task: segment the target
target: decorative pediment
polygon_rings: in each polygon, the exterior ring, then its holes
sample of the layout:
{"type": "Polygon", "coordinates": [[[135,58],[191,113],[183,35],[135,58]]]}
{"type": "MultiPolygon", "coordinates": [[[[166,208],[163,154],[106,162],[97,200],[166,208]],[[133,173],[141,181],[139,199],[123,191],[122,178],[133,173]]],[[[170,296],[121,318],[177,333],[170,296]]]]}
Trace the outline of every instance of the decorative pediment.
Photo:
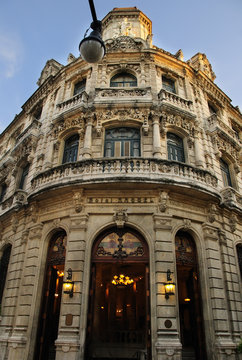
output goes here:
{"type": "Polygon", "coordinates": [[[38,86],[42,85],[46,79],[50,77],[51,76],[55,76],[58,71],[64,66],[62,65],[55,60],[53,59],[46,61],[46,64],[41,73],[41,75],[37,83],[38,86]]]}
{"type": "Polygon", "coordinates": [[[74,128],[77,129],[81,139],[84,135],[85,120],[84,117],[80,116],[81,117],[71,118],[70,118],[63,120],[58,121],[58,122],[53,125],[52,134],[54,138],[57,138],[64,132],[74,128]]]}
{"type": "Polygon", "coordinates": [[[165,112],[162,112],[161,117],[161,130],[168,127],[172,128],[172,127],[176,128],[180,128],[182,129],[191,136],[194,137],[195,131],[195,122],[191,120],[186,118],[179,115],[170,114],[165,112]]]}
{"type": "Polygon", "coordinates": [[[137,51],[141,51],[145,46],[144,42],[139,39],[135,39],[128,36],[120,36],[120,37],[107,41],[106,46],[107,52],[124,51],[122,52],[137,51]]]}

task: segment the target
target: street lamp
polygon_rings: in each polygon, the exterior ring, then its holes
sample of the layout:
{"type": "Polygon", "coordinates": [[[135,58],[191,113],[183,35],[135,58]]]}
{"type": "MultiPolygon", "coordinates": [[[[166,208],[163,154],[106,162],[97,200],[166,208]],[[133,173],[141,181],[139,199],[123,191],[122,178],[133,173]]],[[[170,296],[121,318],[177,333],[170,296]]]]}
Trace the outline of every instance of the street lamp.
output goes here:
{"type": "Polygon", "coordinates": [[[81,56],[86,62],[91,63],[95,63],[100,61],[103,57],[105,53],[105,46],[101,36],[102,25],[101,21],[97,20],[97,18],[93,0],[89,0],[89,4],[92,15],[93,21],[90,26],[93,31],[92,31],[88,37],[84,37],[84,39],[80,42],[79,47],[79,49],[81,56]]]}

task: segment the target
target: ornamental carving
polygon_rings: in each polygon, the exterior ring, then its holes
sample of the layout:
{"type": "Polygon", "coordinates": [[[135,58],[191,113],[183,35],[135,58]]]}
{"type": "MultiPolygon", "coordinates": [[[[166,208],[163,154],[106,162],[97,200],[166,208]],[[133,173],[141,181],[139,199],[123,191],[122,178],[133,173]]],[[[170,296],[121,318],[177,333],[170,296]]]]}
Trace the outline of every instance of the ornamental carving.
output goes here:
{"type": "Polygon", "coordinates": [[[212,223],[216,220],[217,208],[215,204],[209,204],[208,213],[208,220],[211,224],[212,223]]]}
{"type": "Polygon", "coordinates": [[[161,212],[165,212],[167,208],[169,201],[169,196],[167,192],[165,191],[160,191],[159,198],[159,208],[161,212]]]}
{"type": "Polygon", "coordinates": [[[85,131],[85,124],[83,116],[78,118],[74,118],[70,119],[62,120],[55,124],[52,131],[53,137],[56,138],[60,135],[59,134],[66,130],[76,128],[78,129],[78,132],[81,139],[83,139],[85,131]]]}
{"type": "Polygon", "coordinates": [[[142,96],[151,95],[151,90],[149,89],[102,89],[98,91],[98,97],[137,97],[142,96]]]}
{"type": "Polygon", "coordinates": [[[115,109],[99,112],[95,113],[98,119],[98,121],[102,121],[102,122],[110,120],[125,120],[130,119],[137,120],[143,122],[147,121],[149,115],[149,111],[148,109],[138,108],[133,108],[129,109],[115,109]]]}
{"type": "Polygon", "coordinates": [[[165,112],[162,112],[161,115],[161,128],[167,127],[167,125],[170,125],[182,128],[183,129],[188,132],[191,137],[194,137],[195,132],[195,128],[194,123],[187,119],[179,115],[170,114],[165,112]]]}
{"type": "Polygon", "coordinates": [[[127,51],[133,50],[138,51],[142,50],[143,47],[144,49],[144,45],[140,40],[136,40],[128,36],[121,36],[119,37],[114,39],[107,42],[106,45],[107,52],[114,52],[120,50],[124,52],[127,51]]]}
{"type": "Polygon", "coordinates": [[[229,223],[230,229],[232,233],[236,231],[238,220],[236,215],[235,214],[231,214],[233,215],[229,217],[229,223]]]}
{"type": "Polygon", "coordinates": [[[224,152],[225,152],[231,155],[234,159],[234,160],[238,162],[239,160],[239,152],[236,148],[232,143],[228,141],[223,139],[217,135],[215,136],[213,136],[212,139],[213,144],[216,144],[218,150],[224,152]]]}
{"type": "Polygon", "coordinates": [[[124,227],[126,221],[127,222],[128,220],[127,209],[117,209],[113,216],[113,219],[116,224],[118,228],[124,227]]]}
{"type": "Polygon", "coordinates": [[[130,71],[136,73],[140,73],[141,71],[140,64],[132,64],[123,63],[119,64],[116,64],[107,66],[107,75],[115,71],[127,72],[130,71]]]}
{"type": "Polygon", "coordinates": [[[83,207],[83,199],[82,201],[83,193],[83,189],[78,192],[75,192],[73,196],[74,207],[76,212],[79,213],[82,211],[83,207]]]}
{"type": "Polygon", "coordinates": [[[38,141],[38,138],[34,135],[30,135],[27,137],[13,150],[12,155],[15,159],[15,162],[17,162],[21,159],[28,156],[31,157],[27,160],[30,160],[31,163],[32,157],[31,155],[33,155],[36,149],[38,141]]]}

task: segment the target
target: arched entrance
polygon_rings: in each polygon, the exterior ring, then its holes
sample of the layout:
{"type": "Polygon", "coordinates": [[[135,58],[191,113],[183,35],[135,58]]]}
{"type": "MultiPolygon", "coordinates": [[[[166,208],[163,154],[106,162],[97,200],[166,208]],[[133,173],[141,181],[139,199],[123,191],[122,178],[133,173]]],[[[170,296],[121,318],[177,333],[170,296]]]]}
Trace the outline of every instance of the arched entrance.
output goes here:
{"type": "Polygon", "coordinates": [[[179,231],[176,236],[175,240],[176,250],[176,261],[178,285],[179,308],[180,326],[180,335],[182,346],[182,359],[201,360],[206,360],[206,348],[204,335],[203,316],[201,303],[200,284],[197,259],[197,252],[195,243],[191,235],[187,232],[179,231]]]}
{"type": "Polygon", "coordinates": [[[41,309],[38,327],[34,360],[55,360],[55,340],[57,340],[59,320],[61,300],[65,258],[66,248],[66,235],[65,231],[58,231],[51,239],[49,244],[47,258],[45,275],[43,288],[41,309]]]}
{"type": "Polygon", "coordinates": [[[90,290],[89,307],[85,359],[150,359],[150,327],[149,304],[149,286],[148,247],[145,241],[138,233],[131,229],[118,229],[116,228],[102,234],[95,243],[92,250],[92,268],[90,290]]]}

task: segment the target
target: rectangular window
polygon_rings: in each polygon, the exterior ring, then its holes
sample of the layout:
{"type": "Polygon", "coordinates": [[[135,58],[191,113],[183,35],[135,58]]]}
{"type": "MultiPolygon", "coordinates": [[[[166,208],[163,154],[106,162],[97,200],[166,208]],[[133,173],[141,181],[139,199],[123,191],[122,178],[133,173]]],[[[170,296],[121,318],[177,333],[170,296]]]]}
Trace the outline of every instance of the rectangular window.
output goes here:
{"type": "Polygon", "coordinates": [[[5,183],[1,185],[0,192],[0,202],[2,202],[6,193],[7,187],[7,186],[5,183]]]}
{"type": "Polygon", "coordinates": [[[162,76],[162,85],[163,89],[169,92],[176,93],[175,84],[175,82],[171,79],[164,76],[162,76]]]}
{"type": "Polygon", "coordinates": [[[225,187],[228,186],[232,187],[232,184],[230,174],[229,167],[228,165],[224,160],[220,159],[220,165],[222,176],[223,182],[225,187]]]}
{"type": "Polygon", "coordinates": [[[29,170],[29,164],[28,164],[22,169],[22,173],[19,185],[19,189],[23,189],[24,190],[26,186],[26,183],[29,170]]]}

